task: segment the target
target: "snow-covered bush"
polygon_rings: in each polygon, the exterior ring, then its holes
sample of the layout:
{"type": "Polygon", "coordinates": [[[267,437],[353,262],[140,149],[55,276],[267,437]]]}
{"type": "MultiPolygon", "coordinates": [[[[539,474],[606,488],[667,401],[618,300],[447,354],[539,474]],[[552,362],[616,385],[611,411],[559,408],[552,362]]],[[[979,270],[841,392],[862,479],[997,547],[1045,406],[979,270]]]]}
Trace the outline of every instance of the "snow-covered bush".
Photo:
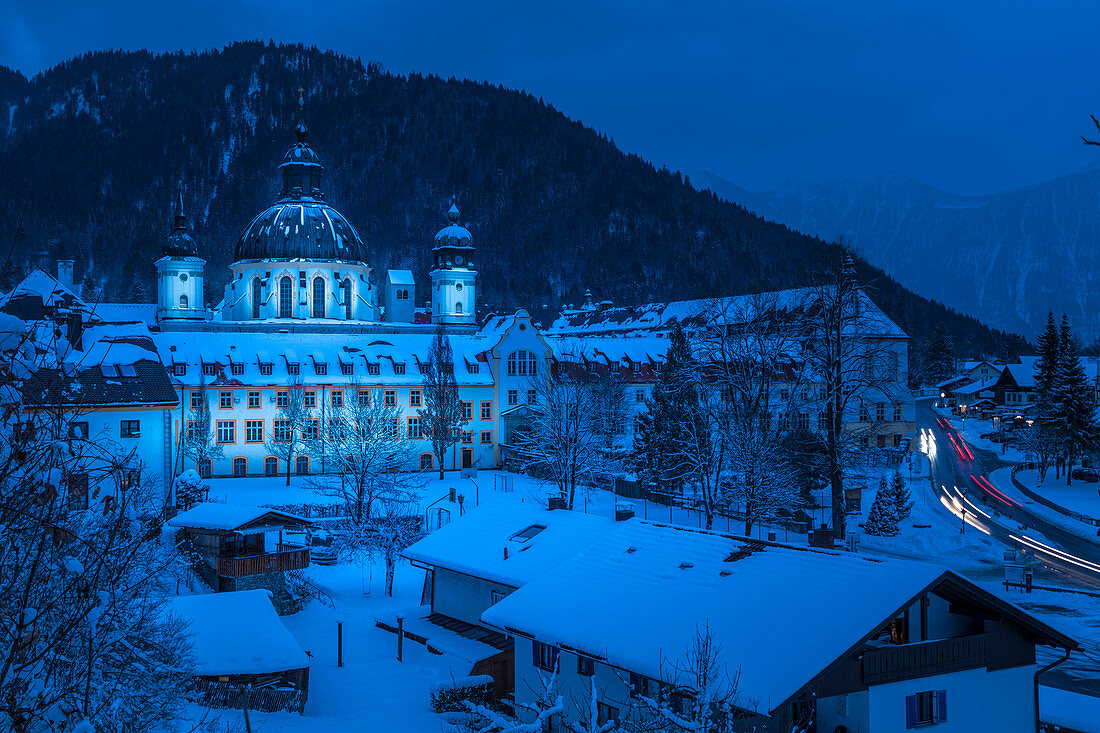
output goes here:
{"type": "Polygon", "coordinates": [[[174,487],[174,493],[176,505],[179,509],[186,511],[198,503],[206,501],[210,488],[209,484],[200,477],[197,471],[189,468],[177,477],[174,487]]]}
{"type": "Polygon", "coordinates": [[[493,701],[493,677],[486,675],[475,675],[471,676],[453,678],[446,682],[435,685],[430,692],[430,703],[433,711],[438,713],[449,712],[464,712],[469,710],[468,704],[479,706],[490,706],[493,701]]]}

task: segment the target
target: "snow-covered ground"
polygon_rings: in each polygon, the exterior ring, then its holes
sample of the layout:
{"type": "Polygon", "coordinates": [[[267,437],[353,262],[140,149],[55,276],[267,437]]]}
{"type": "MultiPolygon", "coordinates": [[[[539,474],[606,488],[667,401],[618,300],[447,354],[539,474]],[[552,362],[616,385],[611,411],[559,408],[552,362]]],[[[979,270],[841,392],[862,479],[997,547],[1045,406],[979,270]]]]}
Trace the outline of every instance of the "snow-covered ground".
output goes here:
{"type": "Polygon", "coordinates": [[[1100,494],[1097,489],[1100,485],[1075,479],[1067,486],[1064,478],[1056,479],[1053,470],[1049,470],[1045,482],[1039,483],[1037,471],[1032,470],[1017,472],[1016,479],[1036,493],[1069,510],[1095,518],[1100,518],[1100,494]]]}
{"type": "MultiPolygon", "coordinates": [[[[1098,528],[1089,524],[1077,520],[1033,500],[1015,487],[1011,479],[1011,468],[1003,468],[995,471],[989,476],[989,480],[1003,493],[1010,498],[1024,505],[1028,511],[1035,515],[1069,533],[1094,542],[1098,541],[1098,528]]],[[[1018,479],[1024,472],[1017,475],[1018,479]]]]}
{"type": "Polygon", "coordinates": [[[950,414],[950,410],[936,410],[955,428],[959,431],[967,443],[974,447],[996,453],[1003,461],[1011,463],[1021,463],[1027,460],[1024,453],[1013,446],[995,442],[981,436],[995,431],[991,419],[963,418],[950,414]]]}

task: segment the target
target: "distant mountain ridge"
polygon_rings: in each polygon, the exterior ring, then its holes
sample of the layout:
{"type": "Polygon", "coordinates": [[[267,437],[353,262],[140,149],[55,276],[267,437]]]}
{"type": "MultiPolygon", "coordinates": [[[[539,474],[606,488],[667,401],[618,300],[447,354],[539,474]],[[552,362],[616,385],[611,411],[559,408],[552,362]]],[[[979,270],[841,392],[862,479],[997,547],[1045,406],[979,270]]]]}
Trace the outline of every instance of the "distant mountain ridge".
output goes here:
{"type": "MultiPolygon", "coordinates": [[[[72,59],[31,79],[0,68],[0,110],[7,111],[7,126],[0,126],[0,244],[9,244],[25,211],[15,259],[23,265],[42,249],[74,258],[83,294],[94,300],[148,301],[153,295],[152,267],[171,222],[177,185],[182,178],[195,238],[207,263],[206,301],[218,302],[236,240],[253,216],[274,201],[279,185],[276,167],[292,142],[295,120],[303,116],[325,169],[325,196],[359,230],[374,268],[408,268],[419,278],[418,304],[431,297],[425,282],[435,236],[453,193],[475,240],[480,304],[497,312],[523,307],[548,324],[562,304],[579,304],[587,287],[599,299],[628,304],[742,294],[807,285],[841,262],[843,249],[755,217],[743,208],[692,188],[681,176],[618,150],[608,137],[568,118],[530,94],[484,83],[385,73],[379,66],[314,48],[247,42],[204,53],[96,52],[72,59]]],[[[888,275],[858,260],[855,267],[880,306],[920,344],[941,321],[960,342],[992,355],[1015,343],[1006,335],[905,291],[888,275]]]]}
{"type": "Polygon", "coordinates": [[[693,182],[764,217],[826,240],[845,239],[873,264],[891,273],[902,285],[963,312],[973,313],[994,326],[1033,335],[1045,324],[1048,311],[1069,314],[1077,332],[1090,341],[1100,334],[1100,164],[1091,164],[1066,176],[1022,188],[981,196],[957,196],[898,174],[886,173],[867,179],[792,183],[777,190],[749,193],[708,172],[691,177],[693,182]]]}

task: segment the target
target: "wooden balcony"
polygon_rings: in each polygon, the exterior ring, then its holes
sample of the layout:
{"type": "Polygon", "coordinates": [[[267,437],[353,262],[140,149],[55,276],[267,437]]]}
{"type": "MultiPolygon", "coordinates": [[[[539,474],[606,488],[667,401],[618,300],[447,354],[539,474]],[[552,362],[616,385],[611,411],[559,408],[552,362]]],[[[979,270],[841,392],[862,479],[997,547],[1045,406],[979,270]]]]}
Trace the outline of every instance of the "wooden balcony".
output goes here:
{"type": "Polygon", "coordinates": [[[984,633],[969,636],[869,649],[863,653],[863,684],[878,684],[930,675],[941,674],[988,666],[990,662],[990,634],[984,633]]]}
{"type": "Polygon", "coordinates": [[[310,549],[306,547],[294,547],[280,546],[280,552],[268,553],[246,556],[217,557],[217,575],[227,577],[238,578],[274,572],[281,572],[304,569],[310,564],[310,549]]]}

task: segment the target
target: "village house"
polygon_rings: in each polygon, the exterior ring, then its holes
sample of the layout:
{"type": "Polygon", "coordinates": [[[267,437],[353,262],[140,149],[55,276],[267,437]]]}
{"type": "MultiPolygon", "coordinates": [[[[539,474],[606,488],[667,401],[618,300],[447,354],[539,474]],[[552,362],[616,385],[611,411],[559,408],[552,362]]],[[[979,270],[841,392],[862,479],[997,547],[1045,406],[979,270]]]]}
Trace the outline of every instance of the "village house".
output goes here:
{"type": "Polygon", "coordinates": [[[281,615],[295,613],[301,602],[288,591],[285,576],[286,572],[306,569],[310,563],[310,548],[304,544],[304,529],[312,525],[310,520],[265,508],[206,502],[168,519],[168,525],[179,529],[179,539],[187,552],[193,553],[196,573],[216,592],[229,592],[262,588],[270,592],[273,602],[281,615]]]}
{"type": "Polygon", "coordinates": [[[736,691],[732,712],[745,730],[787,731],[808,725],[824,731],[896,731],[928,726],[944,731],[1034,731],[1037,712],[1035,646],[1046,645],[1071,653],[1077,642],[948,570],[924,563],[878,560],[630,519],[615,525],[583,548],[496,602],[481,614],[481,622],[514,640],[515,693],[520,702],[533,703],[551,671],[570,717],[586,716],[595,690],[600,721],[648,715],[645,700],[657,701],[672,713],[683,712],[693,692],[684,657],[701,630],[709,628],[736,691]]]}

